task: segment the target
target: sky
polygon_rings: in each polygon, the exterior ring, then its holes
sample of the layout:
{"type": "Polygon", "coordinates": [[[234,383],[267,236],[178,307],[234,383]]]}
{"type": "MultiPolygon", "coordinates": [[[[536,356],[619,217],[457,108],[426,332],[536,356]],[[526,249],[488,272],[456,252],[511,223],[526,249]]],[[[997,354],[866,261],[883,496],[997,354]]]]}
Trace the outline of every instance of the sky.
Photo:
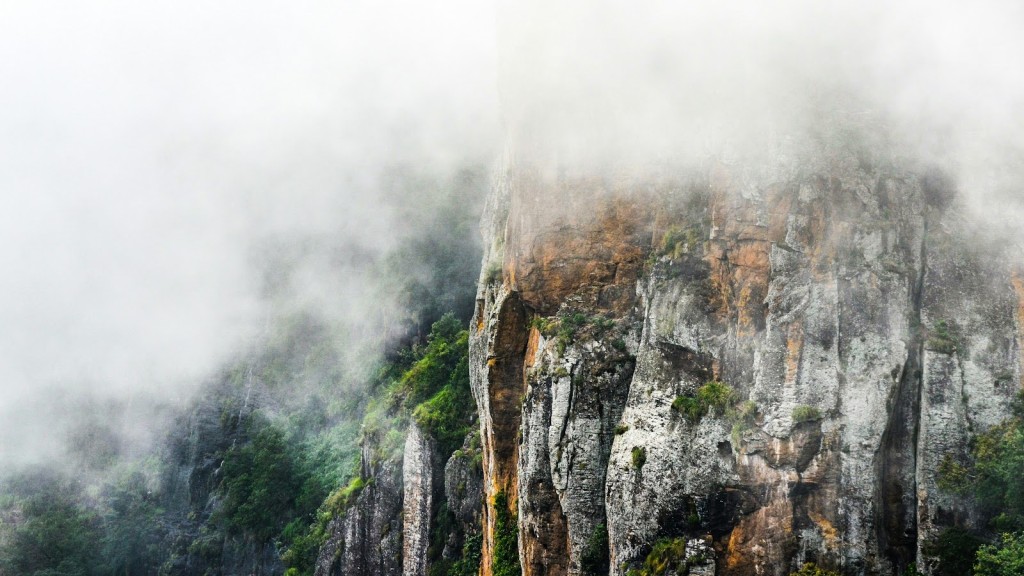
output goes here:
{"type": "MultiPolygon", "coordinates": [[[[702,2],[593,0],[453,0],[437,5],[405,0],[210,1],[187,0],[4,0],[0,7],[0,412],[12,425],[0,426],[0,461],[24,447],[28,425],[67,417],[50,400],[76,394],[178,401],[262,329],[267,309],[261,291],[261,245],[280,239],[321,237],[374,254],[384,254],[404,227],[382,195],[380,179],[393,165],[406,164],[442,173],[472,161],[491,161],[509,144],[520,154],[588,169],[616,164],[687,163],[730,150],[759,151],[771,140],[799,139],[826,114],[869,118],[916,163],[938,165],[955,175],[971,210],[1011,225],[1019,221],[1024,162],[1023,4],[1006,0],[904,2],[795,0],[702,2]]],[[[303,273],[305,297],[346,322],[376,300],[357,271],[340,275],[314,266],[303,273]]]]}

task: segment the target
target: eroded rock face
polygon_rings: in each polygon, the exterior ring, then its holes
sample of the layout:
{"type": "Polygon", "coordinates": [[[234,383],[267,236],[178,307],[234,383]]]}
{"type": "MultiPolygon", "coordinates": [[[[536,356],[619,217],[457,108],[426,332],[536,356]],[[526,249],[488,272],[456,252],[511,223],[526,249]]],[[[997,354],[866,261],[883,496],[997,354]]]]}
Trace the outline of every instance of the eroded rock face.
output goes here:
{"type": "Polygon", "coordinates": [[[403,490],[402,461],[391,459],[379,461],[374,457],[375,441],[365,439],[361,459],[361,476],[368,481],[352,504],[345,510],[344,515],[333,520],[328,528],[329,538],[319,551],[315,572],[316,576],[383,575],[400,575],[403,569],[402,546],[403,510],[402,504],[403,490]]]}
{"type": "Polygon", "coordinates": [[[444,486],[445,504],[457,527],[447,533],[443,555],[443,559],[450,560],[462,557],[467,539],[479,535],[482,528],[481,519],[484,498],[480,448],[477,444],[477,433],[471,433],[461,449],[456,451],[449,459],[444,468],[444,486]]]}
{"type": "Polygon", "coordinates": [[[497,181],[485,222],[485,269],[500,261],[500,271],[483,275],[471,348],[472,387],[480,409],[487,502],[483,573],[489,575],[494,496],[502,490],[518,503],[520,557],[526,574],[581,574],[602,562],[615,575],[639,565],[660,538],[707,542],[714,567],[704,562],[699,573],[785,575],[809,560],[851,575],[900,573],[911,561],[927,572],[935,567],[923,549],[945,526],[980,524],[970,504],[941,491],[936,480],[945,454],[966,455],[970,435],[1003,420],[1021,381],[1021,282],[1002,247],[970,227],[943,180],[833,150],[804,163],[747,170],[713,165],[701,177],[674,184],[560,178],[509,165],[497,181]],[[709,382],[720,382],[732,393],[725,407],[689,413],[673,404],[694,397],[709,382]],[[609,544],[603,560],[589,544],[606,528],[609,544]]]}
{"type": "Polygon", "coordinates": [[[421,430],[414,421],[407,432],[403,461],[403,541],[402,556],[404,576],[414,576],[426,574],[428,562],[427,554],[430,543],[430,528],[434,504],[434,494],[436,490],[434,472],[438,456],[435,442],[421,430]]]}

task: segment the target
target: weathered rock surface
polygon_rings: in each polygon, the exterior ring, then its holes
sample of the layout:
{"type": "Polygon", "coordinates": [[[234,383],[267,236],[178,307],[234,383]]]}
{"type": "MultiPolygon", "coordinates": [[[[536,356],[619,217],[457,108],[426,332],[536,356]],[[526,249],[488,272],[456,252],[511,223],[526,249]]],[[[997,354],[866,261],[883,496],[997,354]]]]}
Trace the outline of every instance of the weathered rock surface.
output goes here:
{"type": "Polygon", "coordinates": [[[980,523],[970,504],[941,491],[936,479],[945,455],[965,456],[970,437],[1003,419],[1021,383],[1022,285],[1012,258],[965,219],[950,183],[932,172],[908,170],[837,147],[753,169],[715,163],[699,177],[676,183],[566,177],[508,163],[497,180],[484,223],[486,254],[471,346],[471,379],[480,414],[486,500],[483,574],[490,574],[495,495],[502,491],[518,504],[520,557],[525,574],[580,574],[593,563],[591,537],[608,527],[608,570],[617,575],[641,564],[655,542],[665,537],[709,542],[713,565],[691,566],[691,574],[786,575],[808,560],[850,574],[894,574],[916,561],[920,570],[934,570],[924,545],[945,527],[980,523]],[[728,408],[691,418],[672,406],[678,397],[692,398],[709,381],[723,382],[732,393],[728,408]]]}
{"type": "Polygon", "coordinates": [[[397,575],[403,572],[402,546],[403,510],[402,506],[403,490],[402,461],[394,459],[384,459],[379,462],[374,453],[377,444],[372,439],[364,441],[361,459],[361,476],[367,481],[365,486],[341,517],[333,519],[328,529],[329,539],[320,549],[316,564],[315,575],[320,576],[344,576],[397,575]]]}
{"type": "Polygon", "coordinates": [[[427,554],[430,543],[430,527],[434,505],[434,494],[437,489],[434,471],[437,466],[435,461],[438,457],[435,442],[421,430],[417,424],[412,422],[407,433],[403,461],[403,538],[402,559],[404,576],[413,576],[426,574],[428,562],[427,554]]]}
{"type": "Polygon", "coordinates": [[[480,448],[478,444],[478,435],[474,432],[469,435],[463,447],[450,457],[444,468],[444,489],[445,505],[454,521],[455,527],[444,534],[445,544],[442,556],[445,560],[461,559],[467,539],[480,534],[482,526],[481,521],[484,498],[480,448]]]}

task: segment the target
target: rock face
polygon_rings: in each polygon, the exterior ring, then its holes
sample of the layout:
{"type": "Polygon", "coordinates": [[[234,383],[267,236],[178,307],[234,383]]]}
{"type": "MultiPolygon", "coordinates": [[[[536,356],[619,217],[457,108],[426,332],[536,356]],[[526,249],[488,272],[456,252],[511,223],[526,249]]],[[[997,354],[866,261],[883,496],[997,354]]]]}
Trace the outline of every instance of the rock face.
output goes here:
{"type": "Polygon", "coordinates": [[[403,483],[402,462],[391,459],[378,460],[373,453],[377,442],[372,438],[364,440],[360,476],[367,481],[365,486],[342,516],[333,519],[328,528],[329,539],[320,549],[316,564],[315,576],[367,575],[398,575],[403,573],[402,542],[403,514],[403,483]]]}
{"type": "Polygon", "coordinates": [[[482,575],[492,574],[497,494],[504,494],[519,513],[519,548],[523,574],[623,573],[640,565],[658,540],[680,538],[705,545],[690,573],[733,575],[786,575],[808,561],[849,574],[899,574],[912,562],[928,574],[936,567],[925,545],[949,525],[976,526],[982,521],[967,503],[938,487],[938,470],[945,455],[966,455],[970,436],[1003,420],[1021,383],[1021,326],[1024,285],[1009,255],[962,216],[953,184],[934,172],[899,169],[892,163],[834,146],[799,159],[745,169],[718,163],[685,180],[590,178],[506,163],[490,198],[483,225],[486,250],[471,344],[471,380],[480,415],[485,501],[482,575]],[[715,389],[721,400],[706,401],[715,389]]]}
{"type": "Polygon", "coordinates": [[[483,480],[475,432],[469,435],[463,446],[445,462],[439,452],[436,440],[412,421],[405,433],[405,445],[400,454],[388,457],[379,453],[381,438],[372,434],[364,436],[361,463],[362,488],[326,527],[327,538],[319,550],[315,572],[316,576],[371,575],[426,575],[436,565],[446,567],[465,559],[467,540],[480,533],[483,498],[483,480]]]}
{"type": "Polygon", "coordinates": [[[444,485],[445,505],[452,515],[456,528],[448,532],[442,557],[446,560],[462,558],[465,545],[468,539],[481,534],[481,512],[483,505],[483,477],[479,459],[479,448],[471,446],[471,440],[477,436],[472,434],[463,449],[454,453],[444,467],[444,485]]]}
{"type": "Polygon", "coordinates": [[[406,438],[403,462],[403,546],[402,550],[403,568],[402,572],[404,576],[413,576],[426,573],[428,560],[427,555],[430,539],[430,525],[434,503],[435,481],[434,476],[436,453],[435,442],[422,432],[419,426],[412,422],[406,438]]]}

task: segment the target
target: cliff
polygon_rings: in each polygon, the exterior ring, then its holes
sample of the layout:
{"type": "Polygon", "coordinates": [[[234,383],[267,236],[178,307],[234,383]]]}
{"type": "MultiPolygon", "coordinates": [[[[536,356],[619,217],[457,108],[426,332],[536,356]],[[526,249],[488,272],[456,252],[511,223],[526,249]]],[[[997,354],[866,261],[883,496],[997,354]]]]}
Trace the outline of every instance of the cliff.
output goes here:
{"type": "Polygon", "coordinates": [[[497,554],[501,516],[517,513],[519,552],[523,574],[624,573],[641,565],[658,543],[678,543],[691,573],[787,575],[809,561],[850,574],[895,574],[913,564],[928,574],[936,567],[927,546],[946,527],[984,528],[970,501],[939,488],[942,459],[967,455],[971,436],[1003,421],[1021,384],[1021,317],[1024,301],[1014,256],[966,218],[953,183],[935,170],[914,170],[835,147],[796,161],[743,167],[717,162],[687,178],[579,177],[508,160],[496,180],[484,220],[486,255],[471,340],[471,379],[480,417],[486,489],[483,575],[507,573],[497,554]]]}

